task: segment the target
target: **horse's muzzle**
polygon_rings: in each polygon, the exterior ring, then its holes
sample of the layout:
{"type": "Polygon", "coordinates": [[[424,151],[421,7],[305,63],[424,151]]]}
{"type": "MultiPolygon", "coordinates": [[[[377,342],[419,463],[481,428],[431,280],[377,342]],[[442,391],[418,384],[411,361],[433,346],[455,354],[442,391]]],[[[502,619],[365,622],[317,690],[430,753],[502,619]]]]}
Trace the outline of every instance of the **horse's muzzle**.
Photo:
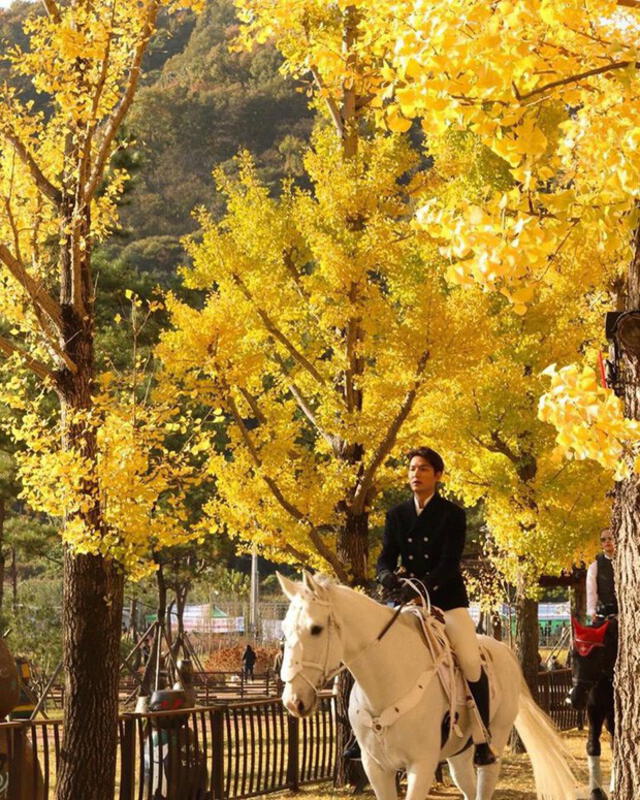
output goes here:
{"type": "Polygon", "coordinates": [[[292,691],[290,687],[286,687],[282,699],[286,709],[292,716],[300,718],[306,717],[314,710],[316,703],[316,694],[300,693],[292,691]]]}

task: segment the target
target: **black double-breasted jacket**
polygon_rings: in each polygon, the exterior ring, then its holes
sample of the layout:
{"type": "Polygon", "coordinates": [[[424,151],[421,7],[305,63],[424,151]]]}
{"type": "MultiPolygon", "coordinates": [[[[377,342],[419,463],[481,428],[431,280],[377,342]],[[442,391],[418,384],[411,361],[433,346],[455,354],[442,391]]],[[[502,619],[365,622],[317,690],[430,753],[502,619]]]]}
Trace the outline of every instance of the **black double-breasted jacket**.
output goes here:
{"type": "Polygon", "coordinates": [[[466,518],[464,510],[436,493],[418,516],[413,498],[394,507],[387,512],[385,526],[382,551],[377,563],[377,575],[387,571],[394,572],[400,564],[409,576],[418,578],[427,586],[432,604],[444,610],[468,606],[469,602],[460,567],[460,562],[465,542],[466,518]]]}

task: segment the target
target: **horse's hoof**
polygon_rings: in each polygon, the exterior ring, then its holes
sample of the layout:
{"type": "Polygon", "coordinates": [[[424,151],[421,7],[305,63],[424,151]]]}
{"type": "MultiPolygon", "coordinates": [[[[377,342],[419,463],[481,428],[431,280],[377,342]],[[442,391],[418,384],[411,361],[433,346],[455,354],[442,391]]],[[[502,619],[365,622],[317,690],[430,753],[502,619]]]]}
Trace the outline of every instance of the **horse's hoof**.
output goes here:
{"type": "Polygon", "coordinates": [[[607,796],[601,788],[597,788],[592,791],[590,795],[589,800],[607,800],[607,796]]]}

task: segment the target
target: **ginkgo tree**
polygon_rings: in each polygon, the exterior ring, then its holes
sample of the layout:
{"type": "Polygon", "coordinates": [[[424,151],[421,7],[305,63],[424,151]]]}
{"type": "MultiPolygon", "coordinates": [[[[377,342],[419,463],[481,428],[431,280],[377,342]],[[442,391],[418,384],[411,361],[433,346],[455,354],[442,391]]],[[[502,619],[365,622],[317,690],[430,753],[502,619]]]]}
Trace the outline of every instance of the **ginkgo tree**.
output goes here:
{"type": "MultiPolygon", "coordinates": [[[[459,203],[445,208],[427,202],[418,217],[426,230],[441,235],[451,264],[451,277],[465,284],[475,283],[505,296],[523,313],[545,285],[553,287],[562,262],[557,259],[581,225],[595,235],[592,268],[617,264],[621,241],[627,247],[628,278],[610,284],[610,271],[604,269],[602,287],[618,290],[617,306],[635,310],[640,303],[640,257],[637,232],[638,162],[638,37],[640,4],[635,0],[528,0],[370,3],[365,1],[347,5],[361,15],[364,27],[357,43],[358,52],[349,64],[338,46],[319,40],[316,51],[292,46],[285,35],[292,72],[305,73],[319,57],[330,61],[333,79],[325,85],[330,96],[342,82],[351,80],[352,65],[361,54],[365,63],[381,65],[365,86],[371,104],[377,106],[379,124],[406,130],[419,117],[425,131],[438,133],[452,128],[474,131],[489,148],[509,162],[515,185],[506,191],[495,192],[480,204],[459,203]]],[[[629,465],[617,469],[630,475],[619,485],[617,511],[619,521],[618,582],[622,598],[621,643],[616,690],[624,726],[616,741],[617,759],[626,766],[618,772],[617,797],[632,798],[640,773],[634,741],[639,722],[635,689],[638,664],[632,643],[637,639],[639,560],[635,514],[638,479],[629,465]]],[[[595,396],[594,375],[578,367],[555,375],[551,399],[544,402],[543,416],[572,422],[563,425],[560,443],[583,455],[603,445],[606,453],[596,460],[612,462],[612,453],[633,459],[635,450],[617,436],[634,432],[624,424],[614,401],[607,398],[601,411],[589,407],[588,396],[595,396]],[[613,438],[603,435],[601,422],[613,422],[613,438]],[[576,383],[586,389],[586,399],[575,402],[576,383]]],[[[254,37],[279,33],[289,3],[271,3],[268,16],[261,14],[252,0],[244,1],[248,29],[254,37]]],[[[625,416],[637,418],[639,387],[634,366],[629,364],[625,401],[625,416]]],[[[315,3],[295,4],[293,17],[303,28],[318,10],[315,3]]],[[[334,14],[348,3],[335,3],[334,14]]]]}
{"type": "Polygon", "coordinates": [[[94,336],[97,283],[91,267],[92,249],[117,221],[117,198],[128,176],[111,166],[121,125],[135,96],[144,55],[160,12],[201,5],[197,2],[89,0],[82,2],[43,1],[44,13],[31,13],[25,25],[29,45],[4,53],[13,75],[28,78],[46,101],[42,112],[21,98],[9,84],[0,88],[0,192],[4,206],[0,222],[0,304],[3,401],[15,412],[13,434],[20,446],[19,462],[25,497],[34,509],[61,519],[65,550],[63,629],[65,679],[64,742],[56,785],[59,799],[113,800],[116,756],[117,690],[124,571],[144,571],[150,534],[167,543],[182,536],[178,506],[190,472],[183,455],[168,455],[170,435],[183,424],[175,404],[160,400],[152,410],[139,401],[142,395],[128,382],[96,374],[94,336]]]}
{"type": "Polygon", "coordinates": [[[240,157],[238,177],[217,174],[219,189],[226,196],[227,212],[219,222],[201,214],[202,235],[190,247],[193,265],[184,271],[186,286],[208,291],[203,308],[194,308],[170,296],[167,301],[173,330],[163,335],[159,353],[165,363],[161,384],[219,408],[228,422],[226,446],[213,449],[205,433],[202,443],[218,491],[206,506],[207,514],[243,539],[259,543],[267,555],[330,569],[343,581],[362,584],[368,578],[369,516],[380,509],[379,492],[403,479],[404,468],[388,460],[410,444],[403,432],[407,420],[415,416],[435,375],[470,364],[482,346],[482,297],[461,314],[457,295],[447,292],[441,278],[445,264],[429,240],[413,230],[409,205],[411,184],[424,178],[412,147],[402,135],[360,137],[357,159],[347,155],[333,128],[320,124],[305,160],[311,191],[286,186],[280,198],[271,198],[248,155],[240,157]],[[449,355],[455,346],[457,358],[453,366],[449,355]]]}

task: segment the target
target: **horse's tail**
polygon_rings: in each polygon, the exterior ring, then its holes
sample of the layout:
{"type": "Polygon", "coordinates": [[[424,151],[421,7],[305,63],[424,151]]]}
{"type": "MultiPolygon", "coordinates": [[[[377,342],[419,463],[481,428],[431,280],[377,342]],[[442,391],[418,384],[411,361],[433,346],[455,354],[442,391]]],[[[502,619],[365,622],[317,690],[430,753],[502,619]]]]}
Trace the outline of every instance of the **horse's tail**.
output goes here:
{"type": "Polygon", "coordinates": [[[572,772],[568,762],[571,757],[552,720],[541,710],[532,697],[529,689],[522,676],[519,697],[519,711],[514,725],[524,744],[532,764],[538,800],[576,800],[578,783],[572,772]]]}

